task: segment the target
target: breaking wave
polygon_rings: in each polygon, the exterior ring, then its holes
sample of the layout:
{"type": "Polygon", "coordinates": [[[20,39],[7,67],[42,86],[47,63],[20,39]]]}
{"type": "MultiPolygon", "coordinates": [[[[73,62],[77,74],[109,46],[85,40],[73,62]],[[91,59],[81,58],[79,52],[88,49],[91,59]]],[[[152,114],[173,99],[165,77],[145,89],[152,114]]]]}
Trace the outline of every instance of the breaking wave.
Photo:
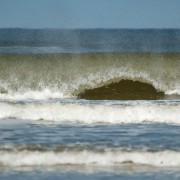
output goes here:
{"type": "MultiPolygon", "coordinates": [[[[161,54],[155,53],[91,53],[89,54],[59,54],[27,55],[18,55],[20,54],[12,55],[0,55],[0,99],[2,100],[39,99],[62,98],[78,98],[81,94],[87,90],[94,89],[111,85],[111,84],[120,82],[123,80],[131,80],[132,82],[140,82],[148,84],[154,88],[153,93],[161,92],[168,95],[180,95],[180,73],[179,69],[180,63],[180,53],[163,53],[161,54]]],[[[125,91],[129,90],[133,85],[133,83],[129,84],[125,91]]],[[[163,99],[162,96],[155,97],[151,99],[163,99]]],[[[137,99],[143,99],[141,96],[137,99]]],[[[122,94],[121,91],[116,93],[122,94]]],[[[112,90],[108,93],[111,94],[112,90]]]]}

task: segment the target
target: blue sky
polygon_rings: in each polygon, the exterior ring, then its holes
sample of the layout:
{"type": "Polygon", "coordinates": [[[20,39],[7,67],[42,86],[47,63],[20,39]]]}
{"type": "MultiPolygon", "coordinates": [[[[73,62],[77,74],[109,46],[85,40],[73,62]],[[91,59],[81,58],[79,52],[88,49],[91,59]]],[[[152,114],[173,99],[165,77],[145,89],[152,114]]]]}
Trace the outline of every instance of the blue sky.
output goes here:
{"type": "Polygon", "coordinates": [[[0,0],[0,28],[11,27],[34,28],[180,28],[180,0],[0,0]]]}

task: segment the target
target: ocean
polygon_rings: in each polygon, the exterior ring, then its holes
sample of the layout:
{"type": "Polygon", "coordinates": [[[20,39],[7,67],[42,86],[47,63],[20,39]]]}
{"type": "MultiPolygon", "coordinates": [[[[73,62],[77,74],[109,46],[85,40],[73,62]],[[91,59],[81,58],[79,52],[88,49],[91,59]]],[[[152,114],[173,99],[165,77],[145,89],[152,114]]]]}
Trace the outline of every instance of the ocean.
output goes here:
{"type": "Polygon", "coordinates": [[[180,29],[174,29],[41,29],[10,29],[0,29],[0,179],[78,179],[144,179],[180,179],[180,133],[179,129],[180,123],[180,29]]]}

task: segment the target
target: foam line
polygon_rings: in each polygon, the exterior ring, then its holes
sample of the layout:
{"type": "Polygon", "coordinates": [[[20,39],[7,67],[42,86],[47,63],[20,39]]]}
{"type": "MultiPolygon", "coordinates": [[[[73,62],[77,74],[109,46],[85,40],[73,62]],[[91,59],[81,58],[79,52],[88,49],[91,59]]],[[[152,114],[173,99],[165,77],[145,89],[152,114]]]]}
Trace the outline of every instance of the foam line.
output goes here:
{"type": "Polygon", "coordinates": [[[59,102],[53,103],[34,103],[36,102],[29,103],[20,103],[0,102],[0,119],[11,118],[22,119],[29,120],[27,119],[36,120],[51,121],[59,123],[83,123],[87,124],[102,123],[116,124],[117,123],[163,123],[180,124],[180,103],[176,102],[162,103],[156,103],[152,101],[148,102],[149,101],[136,101],[132,103],[130,101],[129,103],[125,102],[120,104],[93,104],[67,103],[57,103],[59,102]]]}
{"type": "Polygon", "coordinates": [[[0,151],[0,164],[3,166],[9,166],[13,167],[22,166],[40,166],[63,165],[100,165],[109,166],[121,164],[127,164],[127,163],[139,165],[146,165],[158,167],[180,167],[180,152],[170,151],[149,152],[135,151],[128,152],[119,150],[114,151],[110,150],[102,152],[90,151],[91,150],[73,151],[64,151],[60,152],[48,151],[44,152],[38,151],[34,151],[24,150],[22,151],[13,151],[15,152],[7,151],[0,151]]]}

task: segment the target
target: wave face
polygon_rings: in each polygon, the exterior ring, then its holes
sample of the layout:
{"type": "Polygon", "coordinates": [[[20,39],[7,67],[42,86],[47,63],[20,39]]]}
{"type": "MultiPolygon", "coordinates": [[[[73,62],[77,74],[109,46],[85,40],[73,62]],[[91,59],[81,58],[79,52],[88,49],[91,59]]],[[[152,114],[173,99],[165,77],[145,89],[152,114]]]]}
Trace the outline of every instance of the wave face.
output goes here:
{"type": "Polygon", "coordinates": [[[162,99],[165,97],[163,92],[158,91],[151,85],[147,83],[143,83],[138,81],[128,80],[121,80],[121,81],[117,83],[113,83],[108,85],[107,84],[103,86],[98,88],[85,90],[83,93],[79,94],[79,96],[78,97],[82,99],[97,100],[103,100],[101,99],[108,100],[128,100],[126,99],[137,100],[139,99],[144,100],[149,100],[162,99]]]}
{"type": "MultiPolygon", "coordinates": [[[[56,54],[50,55],[46,54],[42,55],[0,55],[0,99],[9,99],[13,100],[28,99],[38,99],[61,98],[70,98],[74,97],[76,98],[81,94],[87,90],[109,85],[115,83],[121,82],[123,80],[129,80],[141,82],[151,85],[154,89],[153,93],[160,92],[165,93],[155,99],[164,99],[169,97],[165,95],[180,95],[180,73],[179,69],[180,63],[180,53],[160,53],[162,54],[154,53],[91,53],[89,54],[56,54]]],[[[133,83],[126,84],[127,88],[123,91],[128,91],[128,89],[132,89],[133,83]]],[[[147,90],[142,88],[141,92],[147,90]]],[[[110,90],[109,93],[110,95],[113,90],[110,90]]],[[[140,97],[136,99],[144,99],[140,97]]]]}

